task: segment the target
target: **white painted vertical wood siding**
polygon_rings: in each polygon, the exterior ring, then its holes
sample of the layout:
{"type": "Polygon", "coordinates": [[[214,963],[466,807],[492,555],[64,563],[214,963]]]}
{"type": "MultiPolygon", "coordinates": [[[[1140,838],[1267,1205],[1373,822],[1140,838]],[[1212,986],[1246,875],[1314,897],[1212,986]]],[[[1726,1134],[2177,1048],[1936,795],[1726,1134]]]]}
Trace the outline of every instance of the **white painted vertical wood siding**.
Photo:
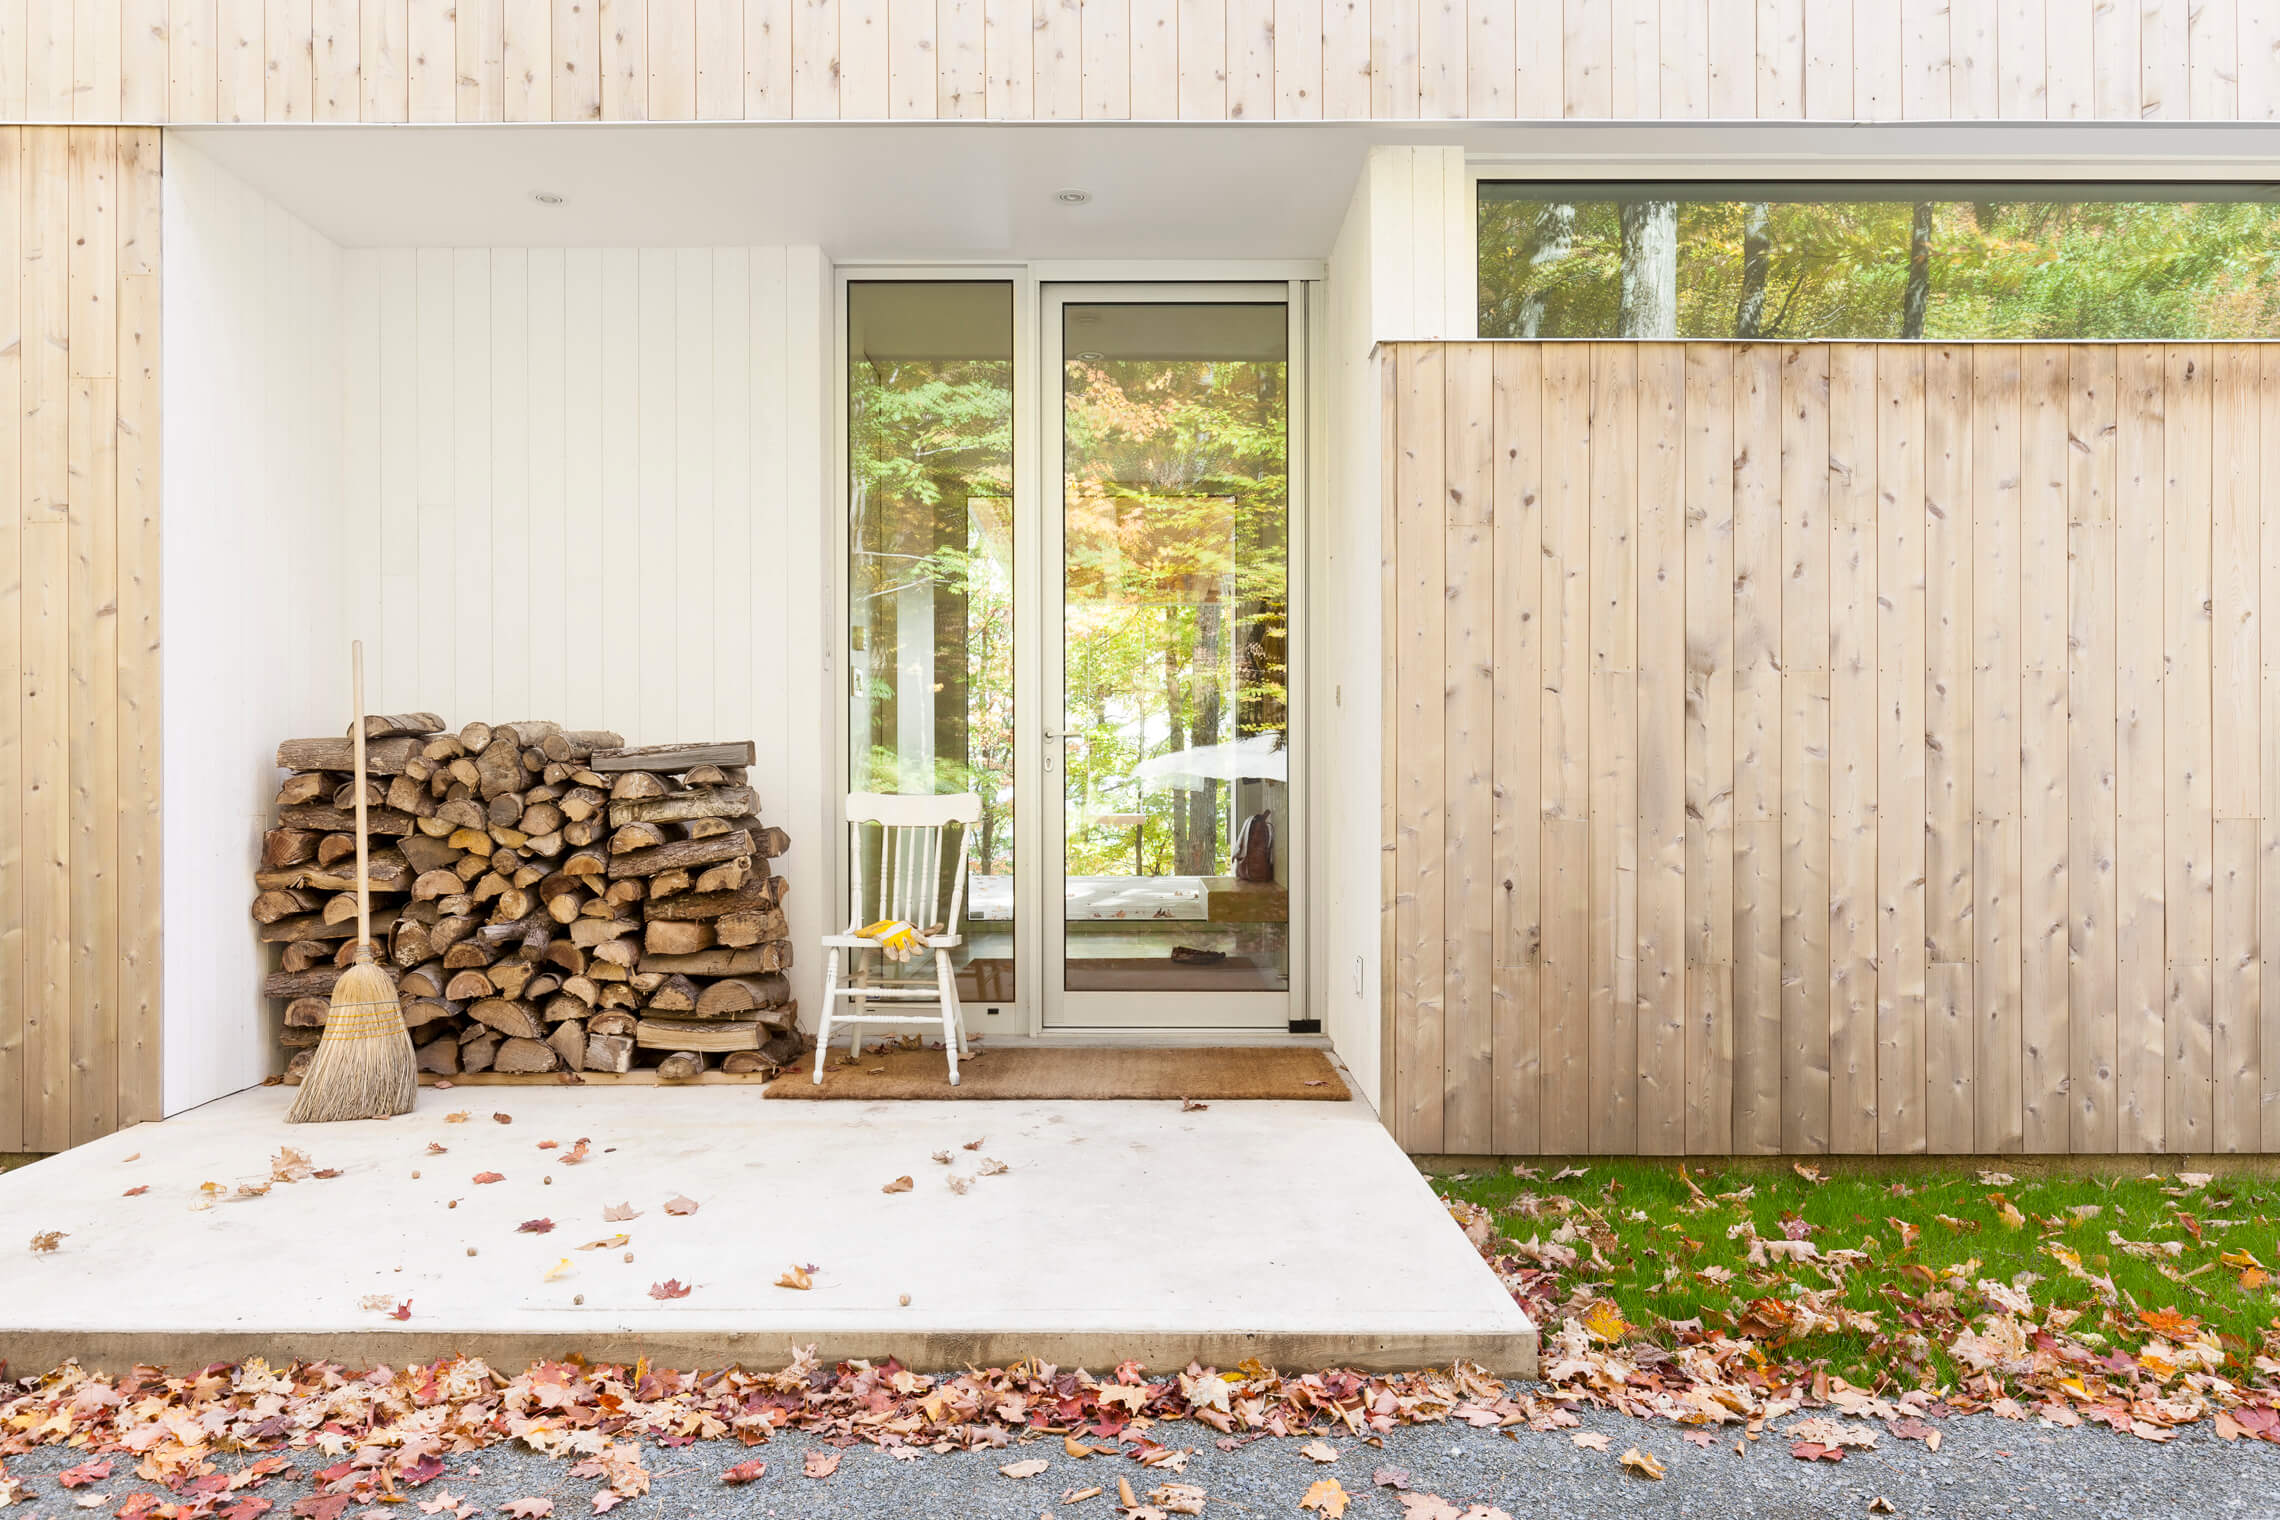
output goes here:
{"type": "Polygon", "coordinates": [[[164,1109],[168,1114],[259,1082],[271,1072],[276,1042],[265,1003],[254,992],[268,967],[235,884],[249,881],[277,790],[270,754],[279,737],[345,730],[350,696],[345,591],[370,573],[380,494],[367,439],[343,456],[342,405],[369,405],[376,317],[342,324],[342,253],[328,240],[179,140],[168,145],[164,183],[163,350],[184,358],[165,367],[162,482],[164,758],[169,804],[165,809],[164,1109]]]}
{"type": "MultiPolygon", "coordinates": [[[[359,249],[343,255],[343,504],[350,520],[371,525],[354,546],[375,572],[360,586],[353,621],[366,640],[375,710],[435,709],[452,722],[539,717],[622,732],[631,744],[753,738],[762,817],[792,834],[793,851],[778,867],[806,884],[789,899],[795,940],[811,944],[828,880],[825,698],[827,442],[835,391],[825,370],[829,269],[817,248],[359,249]]],[[[814,967],[793,974],[804,1007],[814,967]]]]}

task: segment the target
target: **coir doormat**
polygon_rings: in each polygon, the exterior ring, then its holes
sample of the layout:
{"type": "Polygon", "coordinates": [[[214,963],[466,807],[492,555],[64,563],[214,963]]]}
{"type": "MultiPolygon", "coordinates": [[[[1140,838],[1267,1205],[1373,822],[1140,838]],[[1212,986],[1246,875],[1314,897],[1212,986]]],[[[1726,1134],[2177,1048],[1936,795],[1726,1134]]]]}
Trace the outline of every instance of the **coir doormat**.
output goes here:
{"type": "Polygon", "coordinates": [[[821,1086],[812,1082],[812,1055],[763,1089],[769,1099],[1104,1100],[1116,1099],[1275,1100],[1345,1100],[1349,1091],[1324,1052],[1314,1048],[1264,1047],[1169,1048],[1003,1047],[980,1050],[960,1063],[960,1085],[949,1084],[945,1056],[940,1050],[904,1049],[867,1051],[858,1066],[846,1066],[843,1048],[831,1052],[821,1086]]]}

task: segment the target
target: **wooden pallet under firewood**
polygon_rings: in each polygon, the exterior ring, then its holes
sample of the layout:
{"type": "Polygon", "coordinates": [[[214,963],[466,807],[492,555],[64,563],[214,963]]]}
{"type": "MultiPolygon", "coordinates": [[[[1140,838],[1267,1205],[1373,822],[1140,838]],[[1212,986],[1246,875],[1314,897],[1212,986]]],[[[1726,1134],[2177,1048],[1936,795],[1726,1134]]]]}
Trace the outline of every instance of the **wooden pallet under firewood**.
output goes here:
{"type": "MultiPolygon", "coordinates": [[[[400,992],[424,1079],[483,1084],[583,1080],[643,1085],[766,1077],[798,1055],[797,1011],[785,975],[793,956],[782,902],[787,886],[770,865],[789,848],[784,831],[762,825],[748,775],[751,741],[626,748],[618,733],[566,730],[554,722],[474,723],[450,734],[436,713],[368,716],[366,796],[374,941],[400,992]]],[[[253,911],[261,941],[280,947],[263,993],[282,1002],[287,1081],[297,1081],[321,1036],[331,986],[354,956],[355,820],[349,739],[290,739],[276,753],[286,777],[263,846],[253,911]]]]}

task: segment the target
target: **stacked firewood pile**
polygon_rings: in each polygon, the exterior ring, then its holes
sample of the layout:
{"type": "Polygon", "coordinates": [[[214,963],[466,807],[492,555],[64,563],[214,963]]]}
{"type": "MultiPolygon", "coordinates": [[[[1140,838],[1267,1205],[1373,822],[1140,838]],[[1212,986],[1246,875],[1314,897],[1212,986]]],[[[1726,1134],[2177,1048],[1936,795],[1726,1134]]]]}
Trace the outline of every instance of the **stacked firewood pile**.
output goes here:
{"type": "MultiPolygon", "coordinates": [[[[746,771],[754,756],[751,741],[627,748],[617,733],[567,730],[555,722],[471,723],[452,735],[435,713],[367,716],[367,821],[374,944],[397,982],[422,1071],[455,1079],[475,1074],[622,1073],[655,1065],[660,1081],[697,1077],[715,1058],[726,1072],[763,1072],[795,1059],[801,1046],[786,977],[792,956],[782,904],[786,885],[769,864],[789,846],[782,830],[761,826],[746,771]]],[[[252,911],[261,941],[281,947],[263,992],[283,1002],[288,1081],[297,1081],[321,1036],[333,983],[355,954],[355,822],[350,739],[295,739],[278,746],[276,765],[290,773],[278,794],[276,826],[265,832],[252,911]]]]}

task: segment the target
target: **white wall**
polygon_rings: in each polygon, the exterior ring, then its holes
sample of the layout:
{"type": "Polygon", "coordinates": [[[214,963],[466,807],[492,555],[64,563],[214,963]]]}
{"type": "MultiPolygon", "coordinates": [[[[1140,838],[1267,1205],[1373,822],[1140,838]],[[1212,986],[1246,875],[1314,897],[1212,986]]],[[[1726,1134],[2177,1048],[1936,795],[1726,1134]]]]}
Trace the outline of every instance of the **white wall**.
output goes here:
{"type": "Polygon", "coordinates": [[[1477,328],[1471,190],[1460,149],[1385,147],[1371,149],[1329,260],[1326,283],[1327,349],[1322,366],[1328,424],[1328,480],[1313,521],[1314,577],[1310,585],[1315,869],[1319,914],[1314,929],[1321,1017],[1338,1053],[1374,1104],[1381,1090],[1384,949],[1383,797],[1382,383],[1374,345],[1396,339],[1471,337],[1477,328]]]}
{"type": "Polygon", "coordinates": [[[777,868],[796,883],[788,902],[803,1012],[815,1008],[813,946],[828,885],[826,759],[833,716],[825,697],[828,409],[829,268],[815,247],[398,249],[350,250],[343,262],[344,509],[356,533],[353,622],[366,640],[376,710],[436,710],[451,724],[533,717],[622,732],[630,744],[752,738],[763,818],[789,831],[794,847],[777,868]]]}
{"type": "Polygon", "coordinates": [[[342,587],[354,569],[337,509],[340,456],[338,358],[341,250],[189,146],[169,140],[164,174],[162,556],[165,927],[163,1106],[168,1114],[258,1082],[276,1068],[273,1018],[254,990],[269,964],[246,915],[250,877],[278,783],[270,755],[279,737],[346,731],[350,699],[342,587]]]}

